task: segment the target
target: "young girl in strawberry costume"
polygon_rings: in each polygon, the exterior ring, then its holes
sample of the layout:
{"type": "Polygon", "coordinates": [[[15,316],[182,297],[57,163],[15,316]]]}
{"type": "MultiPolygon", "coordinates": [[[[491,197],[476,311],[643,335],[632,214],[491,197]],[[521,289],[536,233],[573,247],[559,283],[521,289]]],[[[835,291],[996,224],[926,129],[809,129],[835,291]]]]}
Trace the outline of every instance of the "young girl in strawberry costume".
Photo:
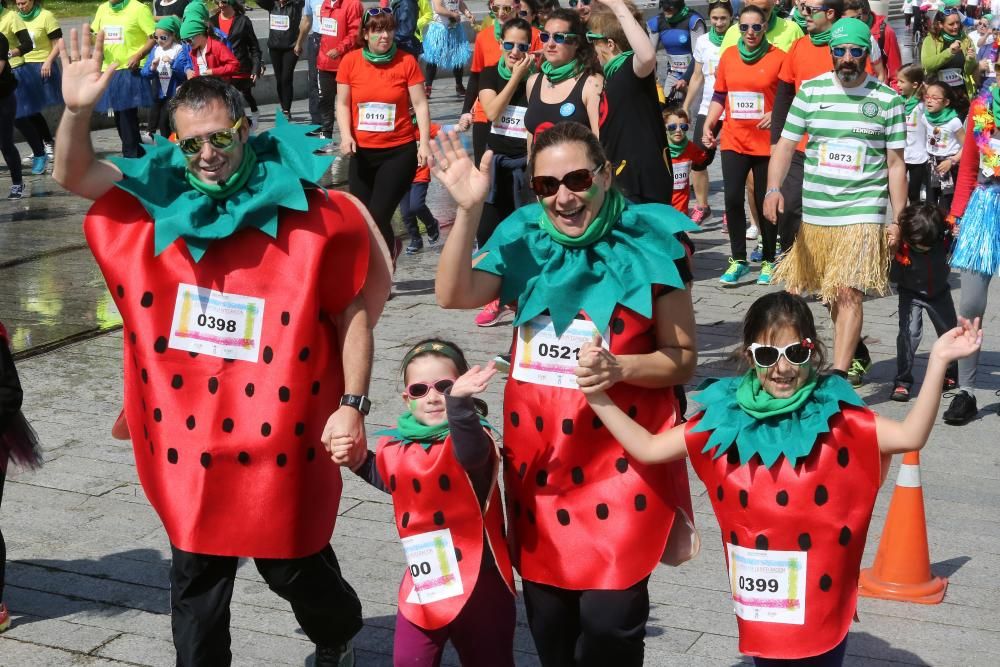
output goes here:
{"type": "MultiPolygon", "coordinates": [[[[396,524],[402,540],[408,567],[400,587],[393,654],[395,664],[410,667],[438,666],[446,643],[451,639],[464,665],[512,667],[515,615],[513,573],[506,545],[498,481],[500,454],[492,428],[485,420],[485,404],[472,397],[483,391],[496,372],[494,364],[470,369],[462,351],[450,341],[430,339],[416,344],[404,357],[402,368],[405,389],[402,399],[409,409],[398,418],[397,427],[383,432],[375,453],[370,452],[354,472],[377,488],[392,495],[396,524]]],[[[333,442],[333,454],[350,450],[351,442],[333,442]]]]}
{"type": "MultiPolygon", "coordinates": [[[[847,634],[856,609],[860,563],[876,496],[893,454],[919,450],[927,441],[940,401],[940,391],[948,363],[978,351],[983,338],[978,322],[964,321],[935,342],[918,400],[903,422],[891,421],[868,410],[846,380],[834,375],[819,375],[824,356],[807,303],[800,297],[779,291],[760,298],[750,307],[744,320],[743,357],[753,367],[741,376],[705,382],[697,399],[705,408],[685,424],[654,435],[631,419],[600,389],[582,387],[593,410],[632,456],[647,464],[679,460],[688,455],[696,473],[706,486],[722,533],[739,630],[740,650],[760,665],[793,664],[810,657],[809,665],[841,665],[846,648],[847,634]]],[[[581,352],[581,365],[602,350],[590,343],[581,352]]]]}

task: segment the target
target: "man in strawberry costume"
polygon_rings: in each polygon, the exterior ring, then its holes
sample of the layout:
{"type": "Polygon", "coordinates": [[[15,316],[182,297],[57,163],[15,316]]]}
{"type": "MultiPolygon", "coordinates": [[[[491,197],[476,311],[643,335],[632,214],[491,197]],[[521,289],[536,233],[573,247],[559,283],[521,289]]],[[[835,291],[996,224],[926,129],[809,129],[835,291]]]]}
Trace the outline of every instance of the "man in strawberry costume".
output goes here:
{"type": "Polygon", "coordinates": [[[229,606],[239,557],[251,557],[268,585],[290,603],[305,634],[316,644],[316,665],[354,665],[351,639],[362,626],[359,597],[343,578],[330,543],[342,487],[338,466],[322,450],[334,437],[354,440],[348,459],[363,457],[374,326],[389,292],[388,253],[362,205],[348,195],[324,191],[316,185],[330,161],[314,157],[306,129],[281,123],[272,131],[251,138],[240,92],[215,77],[196,77],[179,88],[169,107],[178,144],[160,141],[142,159],[97,161],[89,139],[90,113],[111,79],[100,71],[103,41],[99,35],[93,49],[74,32],[62,56],[65,109],[53,177],[69,190],[95,201],[84,222],[85,234],[124,320],[124,410],[144,491],[163,522],[172,547],[171,586],[172,626],[178,666],[230,664],[229,606]]]}

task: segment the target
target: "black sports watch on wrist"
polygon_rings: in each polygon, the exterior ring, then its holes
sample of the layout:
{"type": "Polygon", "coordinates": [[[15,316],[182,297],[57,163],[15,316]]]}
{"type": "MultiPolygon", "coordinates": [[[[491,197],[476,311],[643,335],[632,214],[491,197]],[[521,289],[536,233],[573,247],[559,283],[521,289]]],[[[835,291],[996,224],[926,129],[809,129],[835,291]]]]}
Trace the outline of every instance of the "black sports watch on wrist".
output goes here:
{"type": "Polygon", "coordinates": [[[344,394],[340,401],[340,406],[348,406],[358,410],[361,414],[366,416],[369,414],[371,407],[371,401],[367,396],[363,395],[344,394]]]}

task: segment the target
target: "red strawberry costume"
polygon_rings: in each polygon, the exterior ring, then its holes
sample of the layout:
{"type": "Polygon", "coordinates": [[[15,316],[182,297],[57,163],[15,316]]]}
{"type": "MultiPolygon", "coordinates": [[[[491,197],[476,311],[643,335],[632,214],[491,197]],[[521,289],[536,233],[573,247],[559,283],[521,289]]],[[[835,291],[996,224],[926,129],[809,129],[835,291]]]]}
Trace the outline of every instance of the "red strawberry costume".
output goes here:
{"type": "Polygon", "coordinates": [[[874,413],[865,408],[848,383],[835,375],[819,378],[810,398],[793,412],[760,418],[747,414],[735,398],[747,376],[713,381],[696,398],[707,408],[686,425],[686,442],[692,466],[707,488],[725,546],[740,635],[740,651],[747,655],[781,659],[797,659],[820,655],[838,646],[845,639],[856,610],[859,568],[881,476],[881,458],[876,437],[874,413]]]}

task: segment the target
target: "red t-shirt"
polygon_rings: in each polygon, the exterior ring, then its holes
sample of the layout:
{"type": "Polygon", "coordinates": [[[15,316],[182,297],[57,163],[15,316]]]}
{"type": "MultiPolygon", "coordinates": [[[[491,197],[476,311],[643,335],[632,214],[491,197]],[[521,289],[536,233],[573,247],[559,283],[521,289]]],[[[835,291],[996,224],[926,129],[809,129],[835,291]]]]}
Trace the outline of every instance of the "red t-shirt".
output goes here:
{"type": "Polygon", "coordinates": [[[390,148],[399,146],[413,141],[415,128],[410,115],[409,87],[425,82],[416,58],[400,49],[389,63],[378,65],[371,63],[364,59],[362,50],[357,49],[344,56],[337,74],[337,83],[350,86],[351,125],[354,138],[360,148],[390,148]]]}
{"type": "Polygon", "coordinates": [[[778,75],[786,56],[784,52],[773,46],[757,63],[747,64],[743,62],[738,49],[732,48],[723,52],[716,72],[715,92],[726,95],[721,150],[730,150],[745,155],[770,156],[770,130],[757,127],[763,116],[772,110],[778,82],[778,75]]]}
{"type": "Polygon", "coordinates": [[[228,38],[233,21],[235,18],[235,13],[232,18],[226,19],[223,15],[219,14],[218,21],[219,19],[219,27],[220,31],[224,33],[228,38]]]}
{"type": "Polygon", "coordinates": [[[685,215],[689,215],[690,189],[690,174],[692,166],[701,166],[707,159],[707,154],[702,148],[698,147],[694,141],[689,141],[685,148],[678,157],[672,159],[673,175],[674,179],[673,183],[672,204],[675,209],[685,215]]]}
{"type": "MultiPolygon", "coordinates": [[[[497,64],[503,53],[500,44],[495,38],[492,28],[482,30],[478,33],[475,41],[470,69],[471,73],[478,73],[497,64]]],[[[473,122],[486,124],[489,120],[477,98],[472,108],[473,122]]],[[[531,52],[541,51],[542,45],[537,27],[532,27],[531,52]]]]}

